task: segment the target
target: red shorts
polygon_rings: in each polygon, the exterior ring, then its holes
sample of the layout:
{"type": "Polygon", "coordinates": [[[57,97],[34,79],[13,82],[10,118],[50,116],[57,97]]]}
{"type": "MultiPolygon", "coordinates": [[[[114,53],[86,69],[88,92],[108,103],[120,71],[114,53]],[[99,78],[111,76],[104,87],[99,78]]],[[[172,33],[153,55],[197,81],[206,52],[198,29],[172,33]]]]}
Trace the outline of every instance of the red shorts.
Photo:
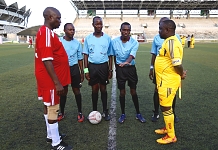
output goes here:
{"type": "Polygon", "coordinates": [[[56,93],[56,89],[46,90],[44,90],[38,89],[38,93],[39,95],[39,91],[42,96],[43,101],[44,105],[49,106],[51,106],[59,104],[60,100],[60,98],[56,93]]]}
{"type": "Polygon", "coordinates": [[[38,93],[38,100],[43,100],[42,95],[42,93],[40,89],[38,88],[37,87],[38,93]]]}

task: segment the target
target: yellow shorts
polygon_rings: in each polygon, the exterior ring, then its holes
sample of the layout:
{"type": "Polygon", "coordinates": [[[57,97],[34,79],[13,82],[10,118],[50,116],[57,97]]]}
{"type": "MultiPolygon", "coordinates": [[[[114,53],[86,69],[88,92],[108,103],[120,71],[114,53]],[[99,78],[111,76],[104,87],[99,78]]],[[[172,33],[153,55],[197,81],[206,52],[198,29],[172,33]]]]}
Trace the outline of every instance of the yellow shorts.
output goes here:
{"type": "Polygon", "coordinates": [[[58,117],[59,105],[58,103],[57,105],[47,106],[48,120],[57,120],[58,117]]]}
{"type": "Polygon", "coordinates": [[[178,87],[169,88],[165,87],[158,87],[158,91],[160,104],[162,106],[167,106],[165,107],[172,106],[172,103],[174,98],[176,94],[176,92],[178,88],[178,87]]]}

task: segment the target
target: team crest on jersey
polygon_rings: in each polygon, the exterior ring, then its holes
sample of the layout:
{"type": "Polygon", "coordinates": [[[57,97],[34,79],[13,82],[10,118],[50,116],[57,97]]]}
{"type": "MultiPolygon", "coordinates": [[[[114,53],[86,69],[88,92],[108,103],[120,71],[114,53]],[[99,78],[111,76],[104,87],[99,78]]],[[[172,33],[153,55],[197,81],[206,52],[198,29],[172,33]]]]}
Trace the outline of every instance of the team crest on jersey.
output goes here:
{"type": "Polygon", "coordinates": [[[92,44],[88,46],[91,47],[89,49],[89,53],[94,53],[94,51],[95,45],[92,44]]]}

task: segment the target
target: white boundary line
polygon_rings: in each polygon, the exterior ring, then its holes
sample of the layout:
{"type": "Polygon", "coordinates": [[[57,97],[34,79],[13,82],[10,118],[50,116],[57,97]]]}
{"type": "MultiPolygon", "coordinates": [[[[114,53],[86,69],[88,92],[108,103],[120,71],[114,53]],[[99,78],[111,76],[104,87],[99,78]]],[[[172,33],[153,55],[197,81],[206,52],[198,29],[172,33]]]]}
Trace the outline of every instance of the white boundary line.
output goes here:
{"type": "Polygon", "coordinates": [[[111,150],[116,150],[116,130],[117,126],[116,122],[117,124],[116,117],[116,85],[117,87],[116,82],[116,77],[115,66],[114,68],[112,82],[111,100],[111,105],[110,109],[111,119],[109,125],[108,143],[108,148],[106,149],[111,150]]]}

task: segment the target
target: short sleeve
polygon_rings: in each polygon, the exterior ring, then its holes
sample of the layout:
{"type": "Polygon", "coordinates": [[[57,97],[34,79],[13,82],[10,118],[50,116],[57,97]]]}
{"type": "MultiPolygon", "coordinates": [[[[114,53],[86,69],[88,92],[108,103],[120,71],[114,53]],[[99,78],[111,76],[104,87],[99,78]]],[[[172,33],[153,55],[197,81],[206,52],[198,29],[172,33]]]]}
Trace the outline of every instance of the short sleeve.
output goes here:
{"type": "Polygon", "coordinates": [[[78,60],[82,60],[83,59],[82,50],[82,45],[78,40],[78,45],[79,43],[78,47],[78,51],[77,52],[78,56],[78,60]]]}
{"type": "Polygon", "coordinates": [[[177,66],[182,64],[182,62],[181,57],[182,59],[182,53],[181,55],[179,47],[175,41],[175,40],[172,39],[168,41],[165,46],[167,46],[164,48],[166,48],[168,56],[169,56],[172,62],[173,67],[174,66],[177,66]]]}
{"type": "Polygon", "coordinates": [[[136,53],[138,49],[139,45],[139,43],[138,42],[134,40],[132,48],[130,54],[132,56],[135,58],[136,57],[136,53]]]}
{"type": "MultiPolygon", "coordinates": [[[[156,45],[156,38],[154,38],[153,42],[152,42],[151,52],[150,53],[153,54],[157,56],[157,45],[156,45]]],[[[156,36],[155,36],[156,37],[156,36]]]]}
{"type": "Polygon", "coordinates": [[[44,28],[46,29],[41,31],[41,35],[38,41],[37,41],[39,45],[39,50],[41,54],[42,61],[51,60],[53,60],[52,42],[53,37],[51,36],[51,32],[48,28],[44,28]]]}
{"type": "Polygon", "coordinates": [[[83,52],[81,53],[86,54],[88,55],[88,44],[87,40],[88,42],[88,37],[86,37],[84,43],[83,48],[83,52]]]}
{"type": "Polygon", "coordinates": [[[112,47],[112,43],[111,38],[108,39],[109,43],[108,52],[107,51],[108,56],[114,55],[113,54],[112,47]]]}

